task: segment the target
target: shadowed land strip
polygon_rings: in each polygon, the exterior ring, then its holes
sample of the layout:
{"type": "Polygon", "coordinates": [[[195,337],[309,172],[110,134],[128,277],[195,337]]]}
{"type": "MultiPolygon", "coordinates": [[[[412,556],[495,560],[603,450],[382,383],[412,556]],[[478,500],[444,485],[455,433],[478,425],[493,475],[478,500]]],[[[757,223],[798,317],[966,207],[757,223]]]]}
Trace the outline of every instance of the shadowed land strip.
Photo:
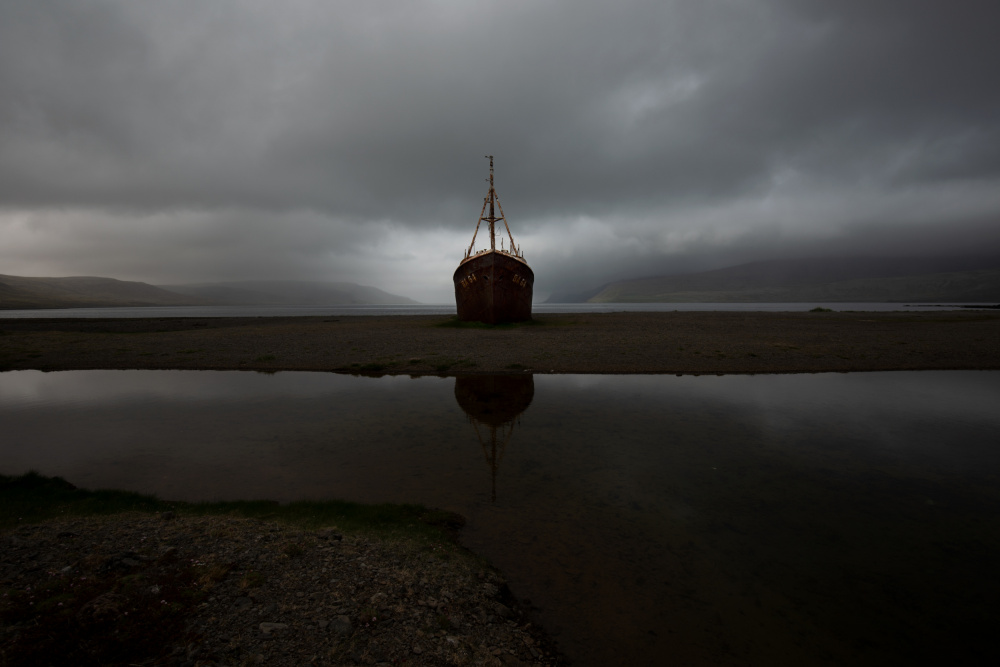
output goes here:
{"type": "Polygon", "coordinates": [[[461,517],[412,505],[363,505],[335,501],[280,504],[272,502],[174,503],[129,492],[79,490],[64,480],[30,474],[19,477],[0,476],[0,594],[0,662],[5,665],[70,664],[76,665],[261,664],[284,666],[311,664],[498,664],[497,653],[517,657],[517,664],[548,665],[563,663],[543,632],[517,603],[501,574],[453,542],[448,532],[461,517]]]}
{"type": "Polygon", "coordinates": [[[441,374],[537,372],[576,373],[749,373],[960,369],[1000,369],[1000,313],[977,311],[936,312],[695,312],[538,315],[532,323],[492,327],[459,325],[444,316],[351,316],[329,317],[92,319],[15,319],[0,321],[0,369],[131,369],[304,370],[358,373],[441,374]]]}

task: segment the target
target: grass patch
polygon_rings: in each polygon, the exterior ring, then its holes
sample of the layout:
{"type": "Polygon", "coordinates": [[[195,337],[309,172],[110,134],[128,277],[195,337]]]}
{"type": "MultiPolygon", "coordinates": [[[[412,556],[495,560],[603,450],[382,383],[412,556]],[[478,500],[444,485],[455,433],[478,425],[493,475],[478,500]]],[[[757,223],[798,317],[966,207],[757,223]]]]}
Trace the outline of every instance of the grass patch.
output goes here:
{"type": "Polygon", "coordinates": [[[461,517],[452,513],[410,504],[362,504],[343,501],[302,501],[282,504],[275,501],[237,501],[193,503],[160,500],[154,496],[119,490],[86,490],[78,488],[60,477],[45,477],[33,471],[21,476],[0,476],[0,530],[57,518],[80,516],[108,515],[130,511],[150,513],[171,511],[178,515],[189,516],[223,515],[270,520],[294,525],[308,530],[335,525],[344,532],[389,533],[440,541],[462,525],[461,517]]]}
{"type": "Polygon", "coordinates": [[[467,321],[459,320],[457,316],[453,316],[447,320],[431,325],[440,328],[477,329],[512,329],[525,326],[536,326],[544,324],[540,320],[534,319],[518,322],[491,324],[475,321],[467,321]]]}
{"type": "Polygon", "coordinates": [[[524,369],[528,367],[518,363],[513,363],[506,366],[507,369],[516,370],[524,369]]]}
{"type": "MultiPolygon", "coordinates": [[[[385,364],[372,362],[357,366],[357,370],[364,372],[379,372],[385,370],[388,366],[385,364]]],[[[352,364],[353,367],[356,364],[352,364]]]]}
{"type": "Polygon", "coordinates": [[[364,363],[354,362],[350,365],[352,372],[367,373],[377,373],[388,370],[394,367],[399,366],[401,362],[381,359],[377,361],[364,363]]]}
{"type": "Polygon", "coordinates": [[[816,307],[807,312],[833,312],[833,310],[828,308],[820,307],[816,307]]]}
{"type": "Polygon", "coordinates": [[[439,372],[447,372],[453,368],[462,369],[472,368],[478,365],[476,362],[464,358],[460,359],[440,358],[441,359],[436,359],[432,365],[435,370],[439,372]]]}
{"type": "Polygon", "coordinates": [[[254,362],[268,362],[276,360],[276,356],[271,354],[265,354],[267,355],[262,355],[255,358],[254,362]]]}

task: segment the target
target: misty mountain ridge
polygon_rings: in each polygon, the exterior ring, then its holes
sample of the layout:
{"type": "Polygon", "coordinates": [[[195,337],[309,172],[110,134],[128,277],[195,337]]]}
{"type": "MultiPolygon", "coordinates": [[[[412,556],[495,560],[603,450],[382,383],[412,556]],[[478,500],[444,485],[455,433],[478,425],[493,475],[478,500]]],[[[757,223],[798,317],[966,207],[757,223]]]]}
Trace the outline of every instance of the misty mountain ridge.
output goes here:
{"type": "Polygon", "coordinates": [[[935,301],[1000,301],[1000,257],[878,258],[810,258],[758,261],[710,271],[619,280],[588,291],[553,296],[550,301],[609,303],[616,302],[798,302],[806,301],[865,302],[935,301]]]}
{"type": "Polygon", "coordinates": [[[415,305],[420,303],[409,298],[389,293],[374,287],[347,282],[324,282],[281,280],[256,280],[252,281],[241,281],[168,285],[158,285],[162,289],[210,302],[216,305],[276,305],[299,306],[353,305],[415,305]]]}
{"type": "Polygon", "coordinates": [[[142,282],[124,281],[104,277],[82,276],[53,278],[45,277],[27,277],[0,275],[0,309],[70,308],[87,307],[152,306],[204,305],[205,302],[159,288],[142,282]]]}
{"type": "Polygon", "coordinates": [[[361,305],[417,304],[414,300],[385,292],[373,287],[343,282],[334,283],[299,281],[255,281],[158,286],[136,281],[125,281],[104,277],[82,276],[53,278],[0,275],[0,309],[42,309],[51,308],[250,305],[361,305]]]}

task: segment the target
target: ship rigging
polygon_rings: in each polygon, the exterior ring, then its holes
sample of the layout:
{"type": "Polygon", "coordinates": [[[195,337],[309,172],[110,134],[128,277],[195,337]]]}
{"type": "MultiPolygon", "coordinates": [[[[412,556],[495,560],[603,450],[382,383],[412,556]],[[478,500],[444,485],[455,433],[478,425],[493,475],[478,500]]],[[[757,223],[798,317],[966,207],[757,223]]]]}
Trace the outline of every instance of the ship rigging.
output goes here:
{"type": "Polygon", "coordinates": [[[493,155],[487,155],[490,161],[489,190],[484,200],[471,242],[453,276],[459,320],[485,322],[490,324],[521,321],[531,319],[531,310],[534,274],[524,258],[522,250],[515,242],[494,185],[494,172],[493,155]],[[487,222],[490,239],[490,248],[474,252],[476,238],[483,222],[487,222]],[[502,220],[510,243],[510,250],[506,249],[502,238],[500,250],[496,248],[496,226],[502,220]],[[498,208],[501,215],[495,215],[498,208]]]}

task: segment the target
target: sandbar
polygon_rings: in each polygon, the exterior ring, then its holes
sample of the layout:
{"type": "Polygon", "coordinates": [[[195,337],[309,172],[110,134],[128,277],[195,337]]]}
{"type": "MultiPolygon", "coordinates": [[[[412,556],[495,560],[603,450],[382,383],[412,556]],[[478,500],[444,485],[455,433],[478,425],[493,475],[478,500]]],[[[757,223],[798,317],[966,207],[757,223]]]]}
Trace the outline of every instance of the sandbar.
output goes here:
{"type": "Polygon", "coordinates": [[[237,317],[231,318],[11,319],[0,322],[0,370],[157,369],[242,370],[268,371],[295,370],[367,374],[454,375],[475,373],[676,374],[728,374],[918,370],[1000,369],[1000,313],[970,310],[931,312],[627,312],[536,315],[532,323],[494,327],[461,325],[448,316],[237,317]]]}

